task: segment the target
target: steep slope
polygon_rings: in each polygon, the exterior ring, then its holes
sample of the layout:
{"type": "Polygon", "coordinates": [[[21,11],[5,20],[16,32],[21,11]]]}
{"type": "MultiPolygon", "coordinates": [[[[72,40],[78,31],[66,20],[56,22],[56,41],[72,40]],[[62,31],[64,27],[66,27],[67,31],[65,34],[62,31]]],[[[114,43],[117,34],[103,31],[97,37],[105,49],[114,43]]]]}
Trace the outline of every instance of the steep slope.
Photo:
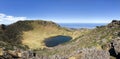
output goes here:
{"type": "MultiPolygon", "coordinates": [[[[119,37],[120,27],[120,21],[114,20],[112,22],[105,26],[100,26],[94,29],[89,33],[82,37],[72,42],[73,45],[75,45],[74,48],[76,48],[72,50],[75,51],[80,51],[78,50],[82,48],[83,50],[87,48],[91,48],[90,49],[94,47],[95,48],[97,49],[95,50],[104,50],[109,52],[109,54],[104,56],[108,56],[110,54],[112,57],[109,58],[115,57],[114,58],[119,59],[120,57],[119,58],[117,57],[112,56],[111,54],[114,52],[110,52],[111,48],[112,48],[111,43],[113,40],[117,40],[115,38],[118,38],[119,37]]],[[[115,47],[117,46],[117,48],[116,48],[117,50],[120,46],[118,46],[120,44],[117,44],[120,42],[118,41],[117,41],[118,43],[115,43],[116,44],[115,47]]],[[[89,57],[90,58],[96,57],[95,56],[94,54],[93,57],[91,56],[89,56],[89,54],[87,54],[89,57]]],[[[84,54],[85,52],[85,54],[89,52],[87,52],[86,52],[87,50],[86,51],[82,51],[84,54]]],[[[94,52],[95,53],[97,54],[95,51],[94,52]]],[[[92,52],[90,52],[90,53],[94,53],[92,52]]],[[[87,59],[87,58],[83,58],[86,59],[87,59]]],[[[98,56],[100,56],[99,54],[98,56]]],[[[103,59],[102,57],[101,59],[103,59]]]]}
{"type": "Polygon", "coordinates": [[[83,59],[92,58],[90,59],[94,58],[95,59],[95,56],[102,57],[101,58],[98,59],[104,59],[104,58],[105,56],[106,58],[105,59],[108,59],[111,58],[109,54],[110,54],[109,50],[111,49],[110,45],[111,41],[118,37],[119,37],[120,27],[120,23],[119,23],[120,21],[114,20],[112,22],[107,25],[103,26],[97,26],[97,28],[91,30],[85,34],[82,35],[77,37],[76,39],[72,40],[67,43],[63,44],[62,45],[51,48],[46,49],[39,51],[36,52],[41,55],[46,55],[51,56],[49,55],[59,56],[64,58],[65,57],[69,58],[69,57],[73,58],[77,58],[80,59],[81,56],[90,56],[83,59]],[[82,52],[79,51],[83,50],[82,51],[82,52]],[[97,54],[100,53],[100,55],[97,54]],[[102,56],[104,56],[103,58],[102,56]],[[107,58],[106,56],[108,56],[107,58]],[[72,56],[74,57],[71,57],[72,56]]]}
{"type": "Polygon", "coordinates": [[[1,24],[3,25],[0,25],[0,46],[4,46],[8,45],[7,39],[8,40],[7,36],[5,36],[5,27],[4,29],[5,25],[1,24]]]}

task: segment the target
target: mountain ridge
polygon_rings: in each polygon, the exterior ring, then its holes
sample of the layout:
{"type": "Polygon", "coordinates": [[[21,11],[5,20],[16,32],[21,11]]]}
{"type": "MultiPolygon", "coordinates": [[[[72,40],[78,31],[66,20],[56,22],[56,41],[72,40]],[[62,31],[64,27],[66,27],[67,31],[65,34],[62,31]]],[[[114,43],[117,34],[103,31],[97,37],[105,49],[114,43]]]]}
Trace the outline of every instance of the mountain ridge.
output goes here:
{"type": "MultiPolygon", "coordinates": [[[[120,21],[118,20],[113,20],[112,22],[107,25],[101,26],[97,26],[96,28],[92,29],[79,29],[81,30],[73,29],[68,29],[60,26],[53,22],[45,21],[19,21],[10,25],[7,26],[3,25],[0,26],[0,45],[9,49],[13,49],[14,46],[18,47],[16,48],[24,49],[28,50],[29,49],[35,50],[38,55],[45,58],[42,59],[54,59],[58,57],[58,58],[63,59],[61,58],[76,59],[81,59],[81,58],[85,59],[92,58],[90,59],[95,59],[95,57],[99,59],[119,59],[120,49],[119,51],[120,44],[119,46],[120,40],[119,42],[120,32],[120,21]],[[68,42],[60,44],[56,46],[52,47],[48,47],[46,46],[44,41],[49,38],[49,39],[53,38],[54,39],[59,36],[66,37],[71,37],[71,41],[70,39],[68,42]],[[118,52],[114,54],[113,53],[114,51],[118,52]],[[87,56],[89,57],[84,57],[87,56]],[[55,56],[57,57],[54,57],[55,56]]],[[[47,40],[50,42],[51,44],[51,40],[47,40]]],[[[53,41],[52,42],[53,44],[53,41]]]]}
{"type": "Polygon", "coordinates": [[[15,45],[19,44],[24,46],[28,46],[30,48],[34,49],[38,49],[42,48],[42,49],[46,47],[44,43],[44,39],[47,38],[51,37],[52,36],[56,36],[60,35],[67,36],[72,36],[73,39],[77,37],[76,35],[80,33],[76,33],[81,31],[78,31],[72,30],[65,28],[63,28],[59,25],[51,21],[36,20],[26,20],[24,21],[19,21],[15,23],[11,24],[7,26],[4,25],[3,27],[6,27],[5,31],[5,35],[9,38],[7,39],[11,41],[8,42],[14,44],[12,45],[17,44],[15,45]],[[17,42],[12,42],[15,41],[17,42]]]}

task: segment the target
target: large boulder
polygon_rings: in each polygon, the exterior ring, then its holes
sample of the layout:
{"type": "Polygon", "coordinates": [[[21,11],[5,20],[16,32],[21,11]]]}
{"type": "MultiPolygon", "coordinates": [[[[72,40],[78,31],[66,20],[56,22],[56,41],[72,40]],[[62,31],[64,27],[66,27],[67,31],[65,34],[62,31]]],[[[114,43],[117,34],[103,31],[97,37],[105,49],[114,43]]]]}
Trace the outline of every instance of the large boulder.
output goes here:
{"type": "Polygon", "coordinates": [[[112,46],[114,49],[116,53],[116,54],[120,53],[120,37],[117,38],[113,40],[112,41],[113,46],[112,46]]]}

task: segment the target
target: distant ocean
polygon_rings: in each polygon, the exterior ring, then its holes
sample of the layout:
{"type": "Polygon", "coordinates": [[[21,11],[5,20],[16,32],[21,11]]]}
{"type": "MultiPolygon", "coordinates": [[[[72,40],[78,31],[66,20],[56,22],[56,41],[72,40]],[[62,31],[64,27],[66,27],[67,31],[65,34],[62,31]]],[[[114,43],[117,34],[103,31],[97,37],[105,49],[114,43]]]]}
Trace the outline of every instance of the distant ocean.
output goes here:
{"type": "Polygon", "coordinates": [[[107,25],[107,23],[58,23],[60,26],[70,28],[77,28],[75,29],[85,28],[92,29],[97,27],[95,26],[100,26],[107,25]]]}

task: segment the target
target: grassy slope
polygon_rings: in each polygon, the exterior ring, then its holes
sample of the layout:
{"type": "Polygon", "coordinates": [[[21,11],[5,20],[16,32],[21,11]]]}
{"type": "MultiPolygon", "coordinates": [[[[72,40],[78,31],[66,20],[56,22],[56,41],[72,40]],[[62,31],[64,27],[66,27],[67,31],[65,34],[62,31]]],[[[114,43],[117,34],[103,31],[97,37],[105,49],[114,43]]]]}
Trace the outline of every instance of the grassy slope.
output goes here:
{"type": "Polygon", "coordinates": [[[101,27],[90,30],[82,29],[84,30],[69,30],[65,28],[63,28],[56,24],[52,22],[44,21],[21,21],[16,23],[15,23],[8,26],[6,33],[8,33],[5,35],[7,35],[10,41],[9,43],[16,44],[20,44],[21,42],[21,44],[29,46],[32,49],[39,49],[44,48],[46,49],[43,49],[37,52],[38,53],[42,55],[54,55],[56,54],[66,56],[72,54],[73,52],[83,48],[88,48],[95,47],[99,49],[101,49],[102,46],[104,46],[117,36],[115,33],[118,32],[120,32],[120,28],[119,27],[111,28],[110,28],[106,26],[101,27]],[[45,47],[43,40],[44,42],[45,38],[48,38],[52,36],[58,36],[56,35],[60,35],[71,36],[73,39],[72,40],[68,42],[55,47],[50,48],[45,48],[46,46],[45,47]]]}
{"type": "Polygon", "coordinates": [[[53,26],[51,25],[43,26],[35,23],[36,24],[32,24],[34,28],[33,30],[28,31],[24,31],[22,36],[23,38],[22,43],[29,46],[29,47],[33,49],[37,49],[47,47],[45,46],[43,41],[47,38],[59,35],[70,36],[74,39],[75,38],[78,36],[79,36],[84,33],[80,33],[80,31],[71,31],[64,28],[53,26]],[[37,25],[39,26],[36,26],[37,25]]]}
{"type": "Polygon", "coordinates": [[[4,46],[8,44],[7,43],[6,40],[9,38],[5,37],[4,31],[1,29],[0,30],[0,46],[4,46]]]}
{"type": "Polygon", "coordinates": [[[84,34],[84,32],[88,32],[88,30],[83,31],[82,29],[82,31],[78,30],[74,31],[76,30],[69,30],[65,28],[63,28],[56,24],[50,21],[45,21],[40,20],[36,21],[20,21],[16,23],[9,25],[7,30],[7,34],[13,42],[15,39],[17,42],[18,43],[22,43],[20,44],[27,45],[29,48],[34,49],[42,49],[46,47],[43,41],[47,38],[51,37],[52,36],[62,35],[67,36],[71,36],[73,40],[74,39],[78,37],[79,36],[80,36],[84,34]]]}
{"type": "Polygon", "coordinates": [[[113,39],[117,37],[117,34],[114,33],[119,32],[120,32],[120,28],[119,27],[111,28],[110,28],[106,26],[101,26],[101,27],[93,29],[85,34],[80,36],[73,40],[72,40],[69,42],[65,44],[59,45],[61,46],[54,47],[51,49],[45,49],[45,51],[42,50],[38,52],[39,54],[50,55],[55,55],[55,54],[64,56],[68,56],[75,52],[76,51],[80,49],[88,48],[95,47],[97,49],[105,49],[109,48],[105,46],[107,44],[113,39]]]}

